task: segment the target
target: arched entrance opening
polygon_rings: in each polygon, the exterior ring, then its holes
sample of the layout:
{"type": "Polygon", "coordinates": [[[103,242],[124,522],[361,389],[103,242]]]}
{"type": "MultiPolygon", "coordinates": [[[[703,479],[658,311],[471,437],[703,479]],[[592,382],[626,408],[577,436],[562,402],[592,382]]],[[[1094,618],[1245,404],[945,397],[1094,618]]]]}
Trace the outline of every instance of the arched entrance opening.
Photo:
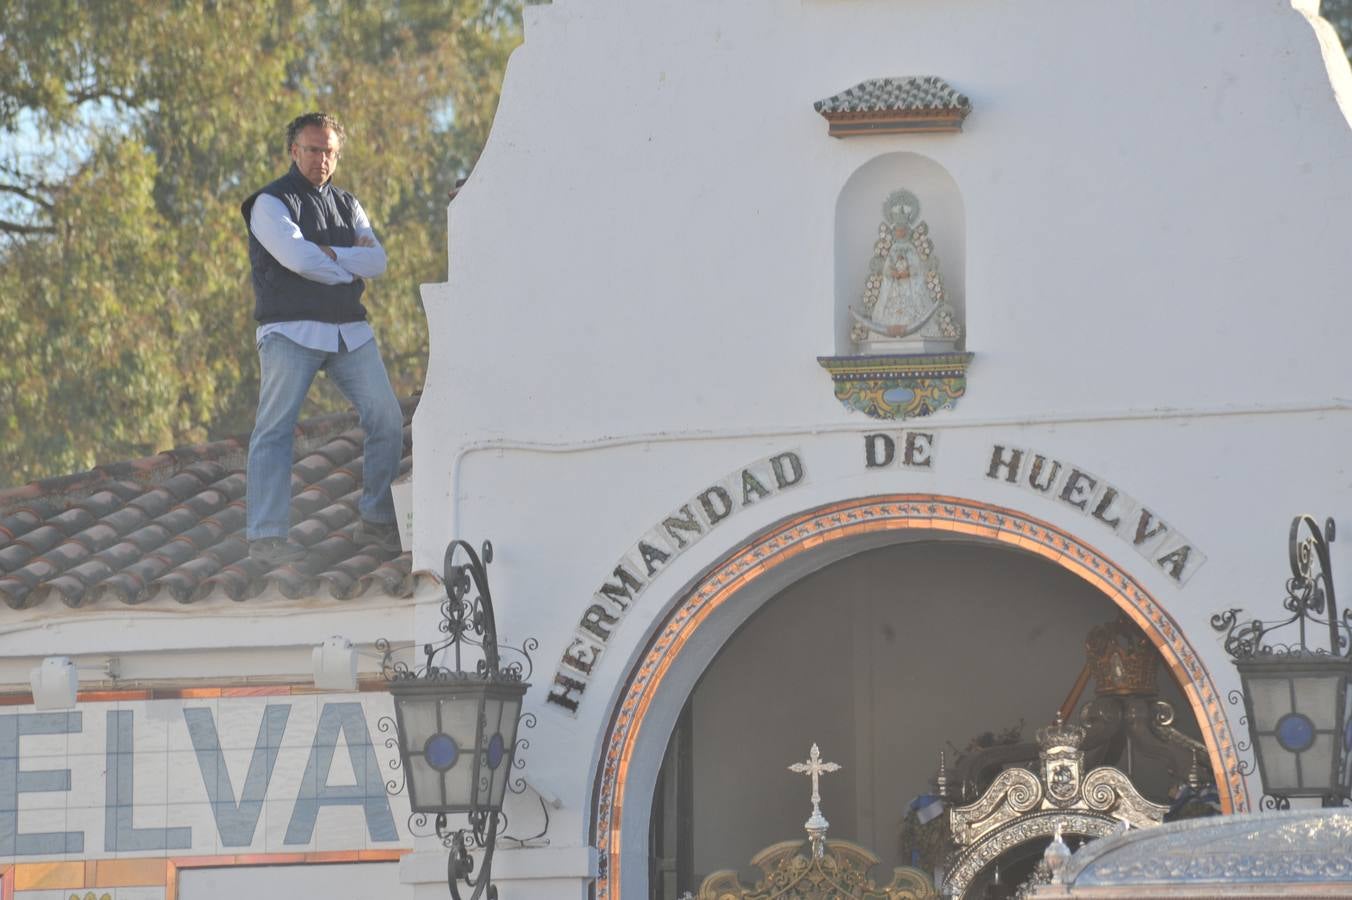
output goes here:
{"type": "MultiPolygon", "coordinates": [[[[783,766],[811,743],[839,740],[849,778],[841,779],[832,833],[863,842],[881,855],[897,849],[896,826],[915,790],[916,772],[932,773],[939,748],[1022,723],[1031,732],[1050,718],[1066,693],[1064,669],[1076,670],[1085,628],[1120,610],[1155,646],[1179,690],[1179,705],[1194,717],[1213,772],[1230,773],[1238,762],[1226,721],[1206,670],[1170,617],[1129,574],[1072,535],[1013,510],[957,498],[903,495],[842,502],[781,522],[732,553],[679,596],[625,684],[608,734],[596,788],[595,839],[602,858],[596,897],[647,896],[650,823],[662,761],[673,734],[692,694],[736,689],[744,698],[708,706],[703,742],[721,748],[730,770],[695,789],[726,799],[717,829],[704,840],[732,867],[743,867],[754,849],[795,835],[806,812],[806,793],[783,790],[783,766]],[[874,710],[895,705],[887,681],[909,681],[910,710],[899,709],[885,721],[874,710]],[[972,624],[980,619],[991,626],[985,634],[972,624]]],[[[1228,774],[1218,786],[1223,810],[1247,808],[1242,780],[1228,774]]]]}

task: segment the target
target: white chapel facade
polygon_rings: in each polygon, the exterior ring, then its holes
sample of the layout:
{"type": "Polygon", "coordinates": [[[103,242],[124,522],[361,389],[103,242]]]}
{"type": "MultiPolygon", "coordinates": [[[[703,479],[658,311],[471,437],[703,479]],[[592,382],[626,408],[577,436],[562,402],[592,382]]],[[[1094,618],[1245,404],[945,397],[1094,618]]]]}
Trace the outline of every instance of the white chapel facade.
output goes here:
{"type": "MultiPolygon", "coordinates": [[[[1232,606],[1258,612],[1280,601],[1292,515],[1336,516],[1347,499],[1348,371],[1339,346],[1349,315],[1339,297],[1352,180],[1348,66],[1331,30],[1306,3],[1002,4],[779,2],[707,4],[557,2],[527,9],[526,41],[512,58],[491,140],[449,213],[450,281],[423,289],[433,346],[426,394],[415,419],[415,566],[433,566],[450,537],[495,541],[494,591],[509,636],[540,640],[528,706],[539,715],[526,756],[528,783],[554,801],[546,853],[558,878],[508,883],[523,896],[674,897],[717,868],[745,869],[756,849],[800,835],[809,786],[786,769],[815,743],[843,768],[821,788],[832,831],[901,866],[897,827],[934,772],[939,753],[987,730],[1048,725],[1082,666],[1086,632],[1123,614],[1154,644],[1177,713],[1201,744],[1224,812],[1255,810],[1262,787],[1246,770],[1236,675],[1209,620],[1232,606]]],[[[495,863],[506,879],[518,850],[495,863]]]]}
{"type": "MultiPolygon", "coordinates": [[[[13,601],[0,640],[0,775],[0,890],[4,898],[146,900],[311,896],[446,897],[446,852],[402,796],[376,640],[411,648],[437,634],[447,543],[493,541],[490,575],[501,642],[532,649],[520,771],[492,871],[503,900],[678,900],[719,871],[747,874],[761,848],[802,837],[815,786],[830,835],[942,883],[914,824],[946,788],[966,803],[1003,767],[1033,763],[1088,714],[1107,735],[1092,761],[1124,771],[1156,821],[1188,784],[1224,815],[1259,810],[1263,795],[1217,613],[1276,614],[1288,573],[1286,530],[1297,513],[1352,521],[1352,368],[1347,361],[1352,275],[1352,72],[1315,0],[1033,0],[557,0],[528,6],[487,147],[448,211],[448,280],[422,286],[431,344],[427,382],[412,418],[411,560],[371,561],[361,576],[263,578],[172,597],[169,589],[85,603],[54,582],[13,601]],[[51,654],[120,661],[70,713],[36,712],[23,694],[29,668],[51,654]],[[315,689],[309,650],[338,634],[362,651],[358,691],[315,689]]],[[[347,457],[330,454],[316,478],[348,490],[347,457]]],[[[1347,541],[1333,541],[1334,574],[1352,572],[1347,541]]],[[[963,884],[993,890],[988,859],[963,884]]]]}

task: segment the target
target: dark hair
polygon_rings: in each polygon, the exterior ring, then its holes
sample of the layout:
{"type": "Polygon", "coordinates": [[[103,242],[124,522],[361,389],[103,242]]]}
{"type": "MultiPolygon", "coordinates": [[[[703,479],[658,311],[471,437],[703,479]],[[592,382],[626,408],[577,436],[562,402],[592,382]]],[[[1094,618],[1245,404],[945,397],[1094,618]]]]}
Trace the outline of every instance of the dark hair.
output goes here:
{"type": "Polygon", "coordinates": [[[345,141],[345,132],[341,123],[332,115],[320,112],[310,112],[297,117],[288,124],[286,135],[286,149],[288,153],[294,145],[298,134],[305,128],[314,126],[333,130],[337,135],[340,148],[345,141]]]}

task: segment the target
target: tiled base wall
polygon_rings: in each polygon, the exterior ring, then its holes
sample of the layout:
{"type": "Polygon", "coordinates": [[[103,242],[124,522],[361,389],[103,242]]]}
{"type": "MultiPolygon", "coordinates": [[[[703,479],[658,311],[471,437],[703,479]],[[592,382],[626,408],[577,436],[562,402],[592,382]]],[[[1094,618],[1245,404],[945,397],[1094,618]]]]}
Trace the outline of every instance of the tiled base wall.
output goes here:
{"type": "MultiPolygon", "coordinates": [[[[305,879],[307,867],[322,867],[324,876],[336,874],[331,870],[366,863],[395,863],[404,854],[403,850],[248,855],[167,859],[77,861],[16,864],[0,867],[0,900],[193,900],[180,889],[185,875],[200,876],[212,871],[254,869],[285,867],[292,880],[305,879]]],[[[388,882],[388,896],[394,896],[397,889],[397,875],[391,866],[388,882]]],[[[268,881],[277,881],[275,874],[267,876],[268,881]]]]}
{"type": "Polygon", "coordinates": [[[14,893],[15,900],[165,900],[165,888],[142,888],[56,889],[49,891],[21,891],[14,893]]]}

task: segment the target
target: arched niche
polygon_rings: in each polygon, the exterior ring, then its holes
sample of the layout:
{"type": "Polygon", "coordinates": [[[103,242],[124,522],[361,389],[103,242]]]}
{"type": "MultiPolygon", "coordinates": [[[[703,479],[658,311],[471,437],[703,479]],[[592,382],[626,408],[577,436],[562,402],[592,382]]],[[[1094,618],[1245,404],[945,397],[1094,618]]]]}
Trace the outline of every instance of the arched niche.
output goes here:
{"type": "MultiPolygon", "coordinates": [[[[835,266],[835,355],[850,356],[859,352],[850,335],[852,320],[848,307],[860,303],[883,216],[882,207],[888,196],[898,189],[907,189],[920,200],[919,218],[928,223],[947,298],[955,309],[959,323],[965,324],[966,229],[964,207],[957,183],[945,168],[932,159],[914,152],[893,152],[876,157],[861,166],[846,180],[836,204],[834,260],[835,266]]],[[[955,349],[966,348],[965,337],[955,349]]]]}
{"type": "Polygon", "coordinates": [[[627,676],[615,700],[594,783],[590,836],[599,854],[595,900],[648,895],[647,857],[651,801],[664,753],[685,699],[728,638],[770,598],[787,586],[833,562],[914,534],[1016,547],[1071,572],[1099,590],[1137,625],[1159,652],[1186,699],[1202,732],[1224,813],[1248,811],[1249,801],[1234,735],[1211,676],[1177,622],[1127,571],[1067,531],[1012,509],[963,498],[918,494],[869,497],[838,502],[791,517],[749,539],[678,594],[627,676]]]}

